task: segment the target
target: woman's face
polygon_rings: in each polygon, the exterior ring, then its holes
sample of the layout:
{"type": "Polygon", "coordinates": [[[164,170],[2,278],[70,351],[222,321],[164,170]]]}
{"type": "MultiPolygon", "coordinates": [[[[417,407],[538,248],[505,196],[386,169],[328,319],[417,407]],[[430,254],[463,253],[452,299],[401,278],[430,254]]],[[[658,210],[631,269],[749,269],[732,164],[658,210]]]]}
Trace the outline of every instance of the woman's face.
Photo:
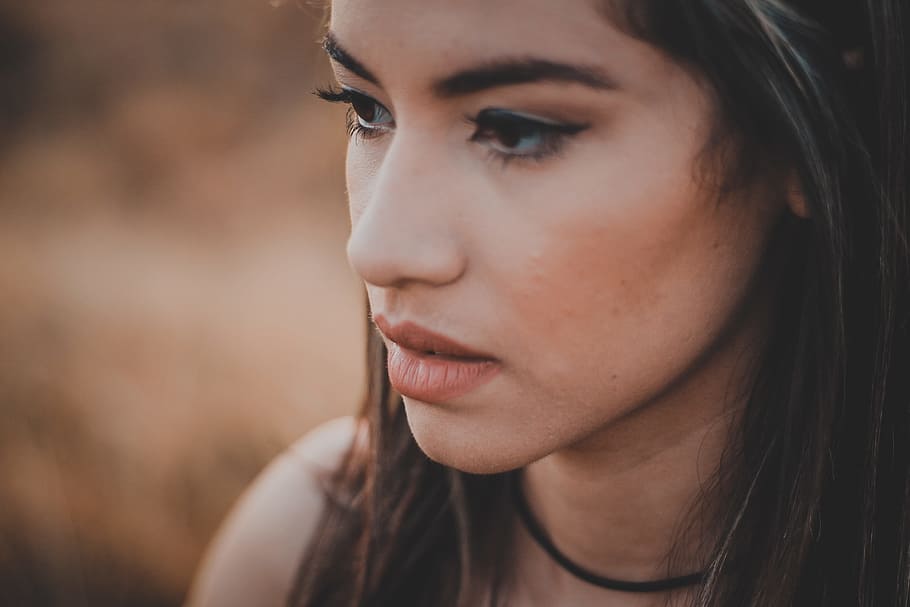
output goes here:
{"type": "Polygon", "coordinates": [[[346,162],[352,226],[349,259],[366,284],[372,312],[386,332],[410,322],[492,357],[483,380],[430,401],[426,391],[402,389],[409,423],[419,445],[433,459],[466,471],[493,472],[521,466],[556,451],[595,445],[606,448],[634,418],[662,409],[675,423],[716,410],[735,358],[755,334],[751,287],[774,221],[785,206],[780,198],[739,192],[721,198],[706,189],[703,152],[717,119],[713,96],[688,72],[658,50],[619,31],[593,1],[509,0],[334,0],[328,48],[341,86],[352,89],[358,119],[346,162]]]}

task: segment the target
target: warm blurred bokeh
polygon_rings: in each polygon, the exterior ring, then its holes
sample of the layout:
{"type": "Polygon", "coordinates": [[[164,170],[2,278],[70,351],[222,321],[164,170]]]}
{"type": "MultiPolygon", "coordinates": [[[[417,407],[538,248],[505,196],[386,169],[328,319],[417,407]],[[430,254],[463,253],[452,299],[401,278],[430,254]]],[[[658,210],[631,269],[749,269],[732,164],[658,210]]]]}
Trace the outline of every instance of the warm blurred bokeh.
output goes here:
{"type": "Polygon", "coordinates": [[[254,0],[81,0],[77,2],[0,1],[0,474],[0,604],[7,606],[179,606],[205,544],[239,492],[272,456],[317,422],[354,410],[361,391],[362,294],[343,257],[347,223],[343,191],[344,128],[339,110],[322,107],[309,91],[331,79],[317,44],[321,11],[309,2],[254,0]]]}

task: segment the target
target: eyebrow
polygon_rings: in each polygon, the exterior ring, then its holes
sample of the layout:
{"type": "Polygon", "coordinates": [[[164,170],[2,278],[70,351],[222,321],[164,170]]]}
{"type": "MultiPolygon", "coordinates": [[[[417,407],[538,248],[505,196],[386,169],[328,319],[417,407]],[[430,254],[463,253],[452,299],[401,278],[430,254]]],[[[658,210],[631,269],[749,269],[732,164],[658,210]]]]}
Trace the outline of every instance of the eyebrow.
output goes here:
{"type": "Polygon", "coordinates": [[[432,89],[439,97],[453,97],[467,95],[488,89],[505,86],[543,82],[551,82],[574,83],[600,90],[616,88],[615,84],[598,70],[591,67],[573,65],[534,58],[517,58],[492,61],[479,67],[467,69],[445,78],[433,84],[432,89]]]}
{"type": "Polygon", "coordinates": [[[358,76],[374,84],[379,85],[378,78],[345,50],[338,42],[336,37],[330,32],[325,35],[322,45],[324,50],[331,59],[343,66],[358,76]]]}
{"type": "MultiPolygon", "coordinates": [[[[464,96],[493,88],[523,84],[545,82],[577,83],[598,90],[608,90],[617,88],[616,84],[596,67],[575,65],[530,57],[525,58],[507,58],[493,61],[474,67],[462,70],[433,83],[431,89],[436,96],[443,98],[464,96]]],[[[330,58],[360,77],[379,86],[379,79],[340,45],[336,37],[330,32],[324,38],[323,47],[330,58]]]]}

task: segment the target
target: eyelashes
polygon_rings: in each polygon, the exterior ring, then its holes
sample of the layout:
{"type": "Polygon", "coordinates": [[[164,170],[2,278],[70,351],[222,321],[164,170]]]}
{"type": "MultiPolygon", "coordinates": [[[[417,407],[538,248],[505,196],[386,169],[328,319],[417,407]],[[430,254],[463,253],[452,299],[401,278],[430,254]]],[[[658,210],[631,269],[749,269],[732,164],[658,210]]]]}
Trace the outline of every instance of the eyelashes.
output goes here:
{"type": "MultiPolygon", "coordinates": [[[[464,120],[475,128],[468,141],[484,146],[492,157],[506,163],[513,161],[541,161],[559,154],[571,138],[589,128],[589,124],[571,123],[562,123],[506,109],[488,108],[473,116],[465,116],[464,120]]],[[[349,135],[356,139],[373,139],[394,130],[394,121],[390,112],[373,98],[352,89],[344,88],[340,90],[319,89],[314,93],[324,101],[349,104],[347,123],[349,135]]]]}
{"type": "Polygon", "coordinates": [[[569,139],[587,129],[589,125],[581,124],[559,123],[517,112],[501,109],[484,109],[474,117],[466,116],[465,120],[475,126],[475,131],[468,140],[486,145],[494,155],[506,162],[517,159],[542,160],[560,153],[569,139]]]}
{"type": "Polygon", "coordinates": [[[346,124],[348,133],[352,138],[368,139],[378,136],[391,129],[394,125],[391,114],[386,108],[370,97],[351,89],[334,90],[326,89],[317,89],[315,92],[316,96],[325,101],[332,103],[343,103],[349,106],[347,114],[346,124]]]}

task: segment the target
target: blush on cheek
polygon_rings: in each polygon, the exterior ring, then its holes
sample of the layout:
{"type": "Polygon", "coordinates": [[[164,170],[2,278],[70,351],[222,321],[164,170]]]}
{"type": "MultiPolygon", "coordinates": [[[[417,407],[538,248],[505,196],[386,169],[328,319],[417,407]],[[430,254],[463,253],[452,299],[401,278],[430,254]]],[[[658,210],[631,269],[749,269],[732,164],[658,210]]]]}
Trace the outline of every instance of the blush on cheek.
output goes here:
{"type": "Polygon", "coordinates": [[[688,188],[654,192],[649,204],[627,205],[623,213],[593,205],[545,222],[546,228],[522,236],[532,244],[503,264],[507,271],[500,278],[504,308],[509,309],[514,351],[529,353],[524,360],[528,374],[541,392],[552,391],[553,397],[573,395],[577,401],[609,399],[617,408],[631,406],[664,389],[710,347],[742,301],[749,279],[756,270],[761,252],[760,230],[743,230],[742,212],[732,200],[724,212],[718,212],[716,202],[688,188]]]}

